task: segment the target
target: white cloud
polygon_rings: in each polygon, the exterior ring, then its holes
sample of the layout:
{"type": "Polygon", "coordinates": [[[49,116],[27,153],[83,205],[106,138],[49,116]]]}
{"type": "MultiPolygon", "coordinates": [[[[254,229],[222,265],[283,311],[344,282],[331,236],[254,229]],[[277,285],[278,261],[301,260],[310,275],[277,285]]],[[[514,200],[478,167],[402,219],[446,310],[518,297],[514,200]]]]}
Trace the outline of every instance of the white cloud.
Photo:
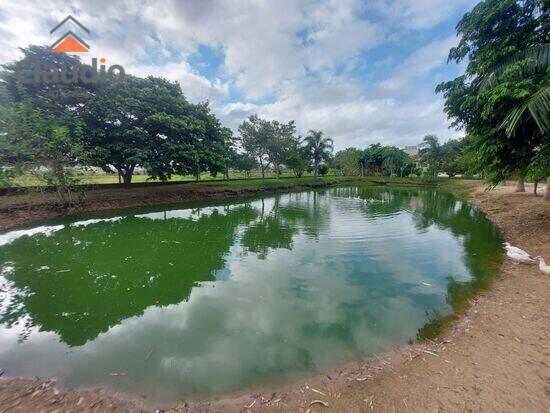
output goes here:
{"type": "Polygon", "coordinates": [[[92,30],[92,56],[107,57],[108,64],[123,64],[128,72],[140,75],[152,74],[179,81],[187,97],[192,101],[210,100],[214,109],[226,124],[234,128],[252,113],[285,121],[295,119],[302,134],[311,128],[320,129],[335,138],[337,148],[353,145],[362,146],[379,140],[385,143],[402,144],[416,143],[425,133],[439,133],[444,139],[453,136],[454,132],[448,131],[441,98],[433,95],[429,77],[443,66],[448,49],[455,41],[455,36],[434,40],[429,44],[412,51],[405,59],[392,53],[379,60],[365,61],[364,52],[382,46],[390,50],[396,44],[408,44],[408,33],[430,29],[471,5],[474,0],[372,0],[287,0],[273,1],[175,0],[71,1],[55,0],[47,3],[34,1],[13,2],[0,6],[0,63],[17,58],[17,47],[32,44],[50,44],[49,29],[70,12],[92,30]],[[196,66],[190,65],[190,58],[203,45],[221,52],[222,62],[216,73],[206,75],[196,66]],[[362,70],[384,70],[388,65],[393,68],[375,84],[360,74],[362,70]]]}
{"type": "Polygon", "coordinates": [[[375,0],[371,3],[371,7],[387,16],[394,24],[408,28],[415,29],[426,29],[438,24],[445,20],[458,11],[468,9],[480,1],[478,0],[375,0]]]}
{"type": "Polygon", "coordinates": [[[410,93],[411,88],[415,87],[415,81],[427,75],[433,70],[446,64],[449,49],[458,43],[457,39],[454,35],[442,40],[434,41],[423,47],[417,50],[412,54],[401,64],[393,70],[392,76],[380,82],[379,89],[384,92],[397,93],[403,94],[410,93]]]}

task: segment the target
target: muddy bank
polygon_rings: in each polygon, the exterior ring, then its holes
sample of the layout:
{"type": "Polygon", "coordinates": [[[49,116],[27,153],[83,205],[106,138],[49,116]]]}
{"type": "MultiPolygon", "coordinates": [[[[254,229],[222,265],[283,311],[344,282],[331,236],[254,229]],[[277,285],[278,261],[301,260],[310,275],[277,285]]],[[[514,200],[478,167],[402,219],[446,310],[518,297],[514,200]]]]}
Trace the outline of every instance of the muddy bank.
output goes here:
{"type": "Polygon", "coordinates": [[[60,208],[55,205],[58,201],[54,193],[49,192],[8,195],[0,196],[0,230],[8,229],[16,226],[23,225],[58,216],[76,213],[105,211],[141,207],[173,205],[182,205],[194,202],[223,200],[247,197],[283,191],[294,191],[332,186],[353,182],[357,179],[336,179],[324,178],[317,182],[291,183],[284,182],[262,186],[257,184],[248,186],[245,180],[240,182],[241,187],[219,186],[208,184],[204,185],[192,183],[165,185],[139,185],[127,187],[111,187],[86,191],[81,205],[73,208],[60,208]]]}
{"type": "MultiPolygon", "coordinates": [[[[472,299],[472,307],[443,339],[420,345],[402,347],[390,353],[346,366],[287,387],[270,390],[263,389],[221,399],[199,402],[183,401],[177,406],[150,405],[146,400],[129,400],[105,390],[97,389],[57,392],[53,383],[26,380],[6,379],[0,381],[0,411],[114,411],[153,411],[158,408],[168,411],[226,412],[268,412],[272,411],[309,412],[470,412],[487,411],[510,412],[537,412],[550,411],[550,279],[539,272],[537,267],[517,265],[507,261],[502,266],[500,275],[492,289],[472,299]]],[[[473,199],[504,232],[509,241],[533,254],[550,258],[550,205],[528,193],[515,195],[511,186],[485,193],[478,183],[471,183],[468,188],[473,192],[473,199]]]]}

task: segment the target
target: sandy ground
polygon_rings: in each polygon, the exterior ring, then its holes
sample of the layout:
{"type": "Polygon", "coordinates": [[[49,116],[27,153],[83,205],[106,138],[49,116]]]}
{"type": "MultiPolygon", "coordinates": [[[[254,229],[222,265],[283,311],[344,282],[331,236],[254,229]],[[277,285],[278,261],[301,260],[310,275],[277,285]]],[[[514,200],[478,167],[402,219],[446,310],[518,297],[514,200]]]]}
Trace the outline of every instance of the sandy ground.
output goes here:
{"type": "MultiPolygon", "coordinates": [[[[182,403],[178,406],[149,406],[142,400],[130,400],[102,389],[76,390],[58,393],[54,383],[7,378],[0,380],[0,412],[140,412],[144,411],[197,412],[432,412],[550,412],[550,277],[543,275],[536,266],[520,265],[506,260],[502,266],[500,276],[490,290],[472,299],[472,306],[446,336],[439,341],[399,348],[391,353],[346,366],[339,369],[281,389],[265,390],[210,401],[182,403]]],[[[550,204],[529,193],[512,193],[513,186],[504,186],[486,193],[479,183],[466,183],[473,194],[473,200],[504,232],[507,240],[535,255],[543,255],[550,261],[550,204]]]]}

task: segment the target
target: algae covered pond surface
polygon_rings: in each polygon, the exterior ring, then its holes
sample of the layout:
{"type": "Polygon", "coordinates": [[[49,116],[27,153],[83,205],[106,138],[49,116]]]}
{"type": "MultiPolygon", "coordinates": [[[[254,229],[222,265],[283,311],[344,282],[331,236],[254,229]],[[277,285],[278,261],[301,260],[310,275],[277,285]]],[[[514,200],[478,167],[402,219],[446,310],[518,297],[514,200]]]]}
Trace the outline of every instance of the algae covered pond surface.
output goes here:
{"type": "Polygon", "coordinates": [[[197,204],[190,207],[150,210],[137,210],[52,220],[37,226],[0,233],[0,366],[9,376],[55,378],[61,387],[102,386],[155,400],[177,400],[189,397],[205,397],[252,387],[284,384],[401,345],[412,339],[430,335],[438,319],[462,308],[469,294],[489,285],[501,260],[501,235],[480,211],[446,192],[429,189],[374,189],[366,187],[339,187],[291,193],[220,204],[197,204]]]}

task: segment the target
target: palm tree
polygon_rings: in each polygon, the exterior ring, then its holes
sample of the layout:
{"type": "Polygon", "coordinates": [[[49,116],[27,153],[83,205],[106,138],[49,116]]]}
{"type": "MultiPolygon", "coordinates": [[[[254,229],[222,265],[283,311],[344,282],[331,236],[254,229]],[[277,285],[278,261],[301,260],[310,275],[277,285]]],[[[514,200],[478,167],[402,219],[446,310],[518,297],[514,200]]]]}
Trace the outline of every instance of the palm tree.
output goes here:
{"type": "MultiPolygon", "coordinates": [[[[534,122],[535,128],[533,131],[541,136],[550,136],[550,76],[548,70],[550,63],[550,43],[533,46],[517,53],[513,56],[501,62],[490,70],[487,75],[482,78],[480,84],[482,88],[496,86],[499,82],[497,77],[513,64],[521,61],[524,65],[521,69],[525,74],[529,75],[537,73],[544,74],[541,82],[540,82],[536,91],[510,110],[500,125],[505,131],[507,136],[510,137],[523,133],[522,127],[530,122],[534,122]]],[[[523,178],[521,175],[517,187],[517,192],[525,192],[523,178]]],[[[548,176],[545,194],[545,200],[549,200],[550,196],[550,192],[548,189],[550,185],[550,176],[548,176]]]]}
{"type": "MultiPolygon", "coordinates": [[[[550,77],[546,74],[539,86],[539,89],[510,111],[502,123],[502,127],[505,129],[508,136],[516,135],[522,123],[530,117],[535,123],[541,134],[550,134],[550,77]]],[[[488,74],[481,79],[481,88],[496,86],[499,83],[498,76],[515,63],[522,62],[523,66],[519,69],[526,75],[532,75],[537,73],[544,74],[550,64],[550,43],[532,46],[525,50],[518,52],[510,58],[505,59],[488,71],[488,74]]]]}
{"type": "Polygon", "coordinates": [[[323,132],[321,131],[310,130],[304,140],[306,144],[306,149],[309,154],[314,166],[314,176],[317,177],[319,168],[319,164],[323,161],[328,161],[330,157],[333,150],[333,140],[328,137],[323,137],[323,132]]]}

